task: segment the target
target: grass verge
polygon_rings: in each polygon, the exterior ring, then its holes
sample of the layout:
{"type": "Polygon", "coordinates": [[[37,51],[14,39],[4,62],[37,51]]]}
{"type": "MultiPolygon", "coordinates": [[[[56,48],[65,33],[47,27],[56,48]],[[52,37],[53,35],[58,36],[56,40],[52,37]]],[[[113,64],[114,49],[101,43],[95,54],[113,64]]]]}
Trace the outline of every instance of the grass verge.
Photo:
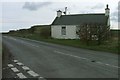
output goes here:
{"type": "Polygon", "coordinates": [[[97,51],[101,51],[114,53],[118,53],[118,51],[120,48],[119,44],[118,43],[118,38],[112,38],[111,40],[107,41],[100,45],[95,45],[96,42],[91,42],[90,45],[86,45],[86,43],[83,43],[85,42],[79,40],[75,40],[67,39],[68,40],[62,39],[53,39],[49,38],[47,39],[43,38],[36,34],[32,34],[28,35],[18,35],[20,36],[16,35],[19,37],[21,37],[35,40],[48,42],[51,43],[59,44],[69,46],[80,48],[88,49],[97,51]]]}

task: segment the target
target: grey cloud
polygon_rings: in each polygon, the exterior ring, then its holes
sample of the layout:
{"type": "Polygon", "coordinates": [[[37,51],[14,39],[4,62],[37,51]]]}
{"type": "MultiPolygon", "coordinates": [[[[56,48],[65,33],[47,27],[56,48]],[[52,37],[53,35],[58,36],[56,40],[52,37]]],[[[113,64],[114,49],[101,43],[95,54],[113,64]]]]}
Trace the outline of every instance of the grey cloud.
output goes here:
{"type": "Polygon", "coordinates": [[[118,3],[118,22],[120,22],[120,0],[118,3]]]}
{"type": "MultiPolygon", "coordinates": [[[[65,7],[67,6],[63,6],[61,7],[57,8],[59,7],[55,8],[51,8],[49,9],[55,12],[59,10],[61,10],[63,13],[65,11],[65,7]]],[[[71,10],[71,8],[69,7],[67,7],[67,14],[70,14],[71,10]]]]}
{"type": "Polygon", "coordinates": [[[52,11],[58,11],[59,10],[64,11],[64,7],[60,8],[51,8],[52,11]]]}
{"type": "Polygon", "coordinates": [[[93,7],[90,9],[99,9],[104,8],[104,4],[103,3],[99,3],[97,4],[93,7]]]}
{"type": "Polygon", "coordinates": [[[118,11],[116,10],[115,12],[111,13],[111,20],[117,22],[118,22],[118,11]]]}
{"type": "Polygon", "coordinates": [[[111,20],[116,22],[120,22],[120,2],[119,0],[118,6],[117,6],[115,11],[112,13],[111,14],[111,20]]]}
{"type": "Polygon", "coordinates": [[[72,8],[65,6],[61,6],[63,7],[51,8],[52,11],[59,11],[57,10],[65,11],[65,7],[67,7],[67,11],[70,11],[71,9],[72,8]]]}
{"type": "Polygon", "coordinates": [[[38,9],[49,5],[53,3],[50,2],[25,2],[24,6],[23,4],[23,9],[27,9],[33,11],[38,10],[38,9]]]}

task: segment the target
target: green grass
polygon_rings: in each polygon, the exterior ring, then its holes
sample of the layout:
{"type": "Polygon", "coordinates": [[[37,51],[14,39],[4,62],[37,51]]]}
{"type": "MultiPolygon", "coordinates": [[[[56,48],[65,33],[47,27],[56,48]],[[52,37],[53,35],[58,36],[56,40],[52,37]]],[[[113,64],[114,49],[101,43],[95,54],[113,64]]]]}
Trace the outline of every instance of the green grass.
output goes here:
{"type": "Polygon", "coordinates": [[[88,47],[88,44],[87,46],[85,42],[78,40],[73,40],[67,39],[69,40],[61,39],[52,39],[50,38],[46,39],[41,37],[37,34],[25,34],[23,35],[17,35],[17,36],[25,38],[27,38],[35,40],[48,42],[62,45],[70,46],[74,47],[87,49],[99,51],[109,52],[114,53],[118,53],[118,47],[120,50],[120,46],[118,44],[118,38],[115,38],[114,40],[114,38],[108,41],[107,41],[100,45],[96,45],[96,42],[94,41],[89,43],[91,43],[88,47]]]}
{"type": "Polygon", "coordinates": [[[70,46],[75,47],[88,49],[92,50],[103,51],[107,52],[118,53],[118,48],[117,43],[113,42],[115,43],[108,44],[108,43],[100,45],[89,45],[89,46],[79,40],[64,40],[52,39],[48,39],[46,40],[42,40],[45,41],[58,44],[70,46]]]}

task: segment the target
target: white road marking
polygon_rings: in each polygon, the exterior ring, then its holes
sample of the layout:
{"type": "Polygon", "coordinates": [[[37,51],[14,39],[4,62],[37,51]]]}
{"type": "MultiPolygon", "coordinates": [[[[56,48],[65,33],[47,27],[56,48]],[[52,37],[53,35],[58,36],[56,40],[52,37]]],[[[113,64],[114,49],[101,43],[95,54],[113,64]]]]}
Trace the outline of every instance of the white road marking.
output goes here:
{"type": "Polygon", "coordinates": [[[3,68],[3,70],[5,69],[7,68],[3,68]]]}
{"type": "Polygon", "coordinates": [[[119,68],[120,68],[119,66],[112,65],[110,64],[100,62],[96,62],[96,63],[101,64],[112,67],[119,68]]]}
{"type": "Polygon", "coordinates": [[[32,46],[35,47],[40,47],[35,45],[34,45],[27,43],[27,44],[32,46]]]}
{"type": "Polygon", "coordinates": [[[108,64],[105,64],[105,65],[117,68],[120,68],[119,66],[112,65],[108,64]]]}
{"type": "Polygon", "coordinates": [[[36,73],[32,71],[28,71],[27,73],[34,77],[37,77],[40,76],[36,73]]]}
{"type": "Polygon", "coordinates": [[[104,64],[101,62],[96,62],[96,63],[100,64],[104,64]]]}
{"type": "Polygon", "coordinates": [[[17,60],[13,60],[15,63],[19,61],[17,60]]]}
{"type": "Polygon", "coordinates": [[[17,40],[18,39],[12,38],[13,40],[17,40]]]}
{"type": "Polygon", "coordinates": [[[19,62],[15,64],[18,64],[16,65],[23,66],[24,64],[19,62]]]}
{"type": "Polygon", "coordinates": [[[16,76],[13,78],[18,78],[16,76]]]}
{"type": "Polygon", "coordinates": [[[34,47],[40,47],[35,45],[34,45],[27,42],[21,41],[21,43],[33,46],[34,47]]]}
{"type": "Polygon", "coordinates": [[[16,40],[16,39],[12,37],[8,37],[9,39],[16,40]]]}
{"type": "MultiPolygon", "coordinates": [[[[30,68],[26,66],[24,66],[24,64],[20,62],[17,61],[19,60],[13,60],[13,61],[18,63],[15,63],[23,68],[23,70],[26,70],[28,74],[34,77],[39,77],[39,79],[42,78],[44,77],[40,77],[39,74],[35,73],[34,71],[30,70],[30,68]]],[[[23,73],[19,73],[16,75],[20,78],[28,78],[22,74],[23,73]]],[[[15,72],[21,72],[16,68],[10,68],[15,72]]],[[[12,64],[9,64],[10,67],[12,64]]]]}
{"type": "Polygon", "coordinates": [[[25,43],[34,47],[38,47],[40,46],[33,45],[29,43],[25,43]]]}
{"type": "Polygon", "coordinates": [[[2,69],[4,70],[9,68],[10,67],[6,67],[4,68],[2,69]]]}
{"type": "Polygon", "coordinates": [[[15,67],[11,64],[8,64],[8,67],[15,67]]]}
{"type": "Polygon", "coordinates": [[[59,51],[54,51],[54,52],[65,55],[71,56],[77,58],[88,60],[91,60],[86,58],[85,58],[73,55],[64,53],[59,51]]]}
{"type": "Polygon", "coordinates": [[[20,71],[16,68],[11,68],[14,72],[18,72],[20,71]]]}
{"type": "Polygon", "coordinates": [[[21,73],[19,73],[16,75],[20,78],[28,78],[26,76],[21,73]]]}
{"type": "MultiPolygon", "coordinates": [[[[77,58],[84,59],[90,61],[92,60],[86,58],[73,55],[64,53],[59,51],[57,51],[55,50],[54,52],[65,55],[71,56],[77,58]]],[[[96,63],[106,65],[111,67],[120,68],[119,66],[115,66],[113,65],[100,62],[96,62],[96,63]]]]}
{"type": "Polygon", "coordinates": [[[109,64],[104,64],[107,65],[111,65],[109,64]]]}
{"type": "Polygon", "coordinates": [[[25,70],[30,70],[30,68],[26,66],[21,67],[25,70]]]}
{"type": "Polygon", "coordinates": [[[45,78],[43,77],[38,77],[41,78],[45,78]]]}
{"type": "MultiPolygon", "coordinates": [[[[30,45],[34,47],[40,47],[35,45],[34,45],[27,42],[25,42],[22,40],[20,40],[21,43],[30,45]]],[[[16,40],[18,39],[15,39],[11,37],[11,39],[16,40]]],[[[22,38],[25,39],[27,38],[22,38]]]]}

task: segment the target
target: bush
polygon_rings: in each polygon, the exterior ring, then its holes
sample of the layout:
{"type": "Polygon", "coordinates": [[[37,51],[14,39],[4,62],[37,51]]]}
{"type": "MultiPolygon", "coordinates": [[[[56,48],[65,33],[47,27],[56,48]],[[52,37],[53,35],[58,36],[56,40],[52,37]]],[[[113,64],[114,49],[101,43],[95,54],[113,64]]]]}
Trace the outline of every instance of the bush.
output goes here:
{"type": "Polygon", "coordinates": [[[50,27],[42,27],[40,32],[40,36],[44,38],[50,38],[51,34],[51,30],[50,27]]]}

